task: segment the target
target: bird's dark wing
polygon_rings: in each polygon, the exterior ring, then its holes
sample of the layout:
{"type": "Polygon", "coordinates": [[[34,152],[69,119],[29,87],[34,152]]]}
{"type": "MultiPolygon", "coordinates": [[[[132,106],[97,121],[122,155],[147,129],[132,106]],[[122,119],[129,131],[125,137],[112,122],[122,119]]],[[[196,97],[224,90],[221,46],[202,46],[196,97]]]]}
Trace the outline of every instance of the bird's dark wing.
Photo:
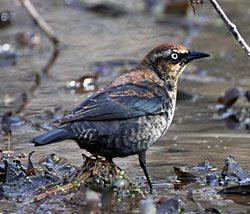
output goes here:
{"type": "Polygon", "coordinates": [[[142,116],[150,114],[158,114],[164,111],[164,100],[168,100],[163,93],[159,93],[159,89],[153,84],[136,84],[127,83],[129,84],[120,85],[110,88],[107,90],[102,90],[94,94],[89,98],[85,101],[70,114],[61,119],[60,122],[63,123],[72,121],[89,120],[95,121],[106,120],[119,120],[142,116]]]}

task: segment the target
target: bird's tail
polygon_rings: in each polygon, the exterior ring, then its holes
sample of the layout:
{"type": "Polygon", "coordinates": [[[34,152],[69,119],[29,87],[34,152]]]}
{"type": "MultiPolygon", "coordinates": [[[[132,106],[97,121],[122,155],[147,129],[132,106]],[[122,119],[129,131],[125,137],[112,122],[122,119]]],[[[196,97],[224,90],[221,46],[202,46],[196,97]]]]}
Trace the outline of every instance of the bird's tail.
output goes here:
{"type": "Polygon", "coordinates": [[[70,139],[74,138],[74,133],[72,131],[62,128],[59,128],[49,131],[46,133],[33,138],[30,142],[34,144],[36,145],[34,146],[40,146],[48,144],[56,143],[66,139],[70,139]]]}

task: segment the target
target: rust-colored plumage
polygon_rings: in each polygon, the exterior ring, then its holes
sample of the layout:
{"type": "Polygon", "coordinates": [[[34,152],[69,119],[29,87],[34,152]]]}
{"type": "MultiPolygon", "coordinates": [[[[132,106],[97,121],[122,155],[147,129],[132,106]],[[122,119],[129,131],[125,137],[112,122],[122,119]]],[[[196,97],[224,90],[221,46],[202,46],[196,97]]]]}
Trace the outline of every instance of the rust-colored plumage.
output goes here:
{"type": "Polygon", "coordinates": [[[178,78],[183,71],[187,63],[195,59],[206,57],[210,55],[204,53],[191,51],[187,50],[184,46],[172,44],[163,44],[150,51],[137,67],[125,74],[115,79],[105,87],[97,91],[89,98],[82,103],[68,115],[60,120],[61,126],[58,128],[36,137],[31,140],[37,146],[58,142],[67,139],[73,139],[78,143],[79,147],[85,149],[94,155],[99,155],[105,157],[110,161],[116,157],[125,157],[131,155],[138,154],[140,165],[145,174],[151,190],[152,186],[148,174],[146,167],[146,152],[149,147],[160,139],[170,126],[174,115],[178,78]]]}

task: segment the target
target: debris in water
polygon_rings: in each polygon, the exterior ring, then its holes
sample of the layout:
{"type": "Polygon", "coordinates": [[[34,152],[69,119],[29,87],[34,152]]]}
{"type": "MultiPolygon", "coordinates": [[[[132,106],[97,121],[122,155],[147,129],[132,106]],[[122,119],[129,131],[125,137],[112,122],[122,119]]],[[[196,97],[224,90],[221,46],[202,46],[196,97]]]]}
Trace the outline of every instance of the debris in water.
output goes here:
{"type": "Polygon", "coordinates": [[[206,160],[202,162],[197,164],[197,165],[190,167],[187,169],[192,169],[193,171],[202,172],[210,172],[211,170],[215,170],[216,168],[210,164],[211,163],[207,160],[206,160]]]}
{"type": "Polygon", "coordinates": [[[81,94],[88,92],[92,92],[96,90],[97,90],[97,75],[85,75],[76,80],[73,80],[69,82],[66,84],[66,89],[72,94],[76,94],[74,93],[81,94]]]}
{"type": "Polygon", "coordinates": [[[17,53],[15,48],[10,44],[4,44],[0,46],[0,66],[12,66],[17,64],[17,53]]]}
{"type": "Polygon", "coordinates": [[[237,163],[233,156],[228,156],[225,160],[225,165],[221,174],[222,178],[227,182],[228,180],[232,181],[236,181],[240,183],[241,184],[245,184],[250,182],[250,178],[248,173],[237,163]]]}
{"type": "MultiPolygon", "coordinates": [[[[79,167],[75,167],[70,164],[67,159],[60,157],[55,154],[50,154],[39,162],[41,167],[34,167],[31,159],[32,151],[28,157],[28,167],[24,166],[21,161],[25,156],[21,155],[7,154],[0,152],[0,197],[10,200],[14,200],[23,206],[32,206],[32,202],[37,203],[36,207],[47,206],[58,202],[62,206],[66,207],[84,206],[84,210],[100,212],[104,210],[108,210],[116,201],[123,201],[135,196],[141,198],[143,195],[140,189],[130,181],[123,171],[119,169],[116,165],[99,158],[91,158],[83,155],[83,165],[79,167]]],[[[179,213],[184,210],[181,203],[185,194],[171,196],[161,197],[157,204],[149,197],[140,202],[140,213],[179,213]]],[[[175,168],[176,173],[182,181],[187,178],[195,181],[200,180],[195,184],[204,187],[206,180],[207,172],[214,170],[206,159],[204,162],[200,163],[195,166],[187,167],[187,169],[191,169],[204,174],[194,175],[179,168],[175,168]]],[[[250,200],[250,189],[249,184],[245,184],[225,188],[218,192],[223,198],[232,199],[238,203],[249,204],[250,200]]],[[[231,156],[226,158],[226,165],[228,170],[223,169],[223,173],[216,171],[217,175],[223,174],[229,176],[233,176],[238,179],[240,184],[244,180],[248,180],[248,174],[236,162],[231,156]]],[[[203,208],[199,202],[195,200],[193,193],[187,193],[186,197],[196,203],[200,211],[207,213],[221,213],[215,208],[203,208]]],[[[228,185],[236,182],[231,179],[226,181],[228,185]]],[[[222,180],[221,176],[214,176],[217,181],[222,180]]],[[[220,188],[221,182],[217,182],[216,188],[220,188]]],[[[192,186],[188,186],[187,190],[191,191],[192,186]]]]}
{"type": "Polygon", "coordinates": [[[175,174],[177,175],[177,179],[183,182],[191,182],[189,183],[197,181],[199,178],[197,176],[190,173],[185,169],[187,168],[184,168],[174,167],[175,174]]]}
{"type": "Polygon", "coordinates": [[[221,190],[217,193],[220,194],[224,199],[228,200],[231,200],[237,203],[250,206],[250,186],[249,184],[247,185],[240,185],[228,187],[221,190]]]}
{"type": "Polygon", "coordinates": [[[249,90],[245,91],[239,88],[233,88],[226,91],[222,97],[221,95],[218,99],[217,110],[219,119],[224,119],[226,124],[229,129],[244,129],[244,128],[248,130],[250,125],[250,110],[249,106],[250,100],[249,98],[250,94],[249,90]],[[240,103],[240,106],[236,106],[237,103],[240,103]]]}
{"type": "MultiPolygon", "coordinates": [[[[218,192],[220,194],[240,194],[238,195],[248,196],[246,195],[250,196],[250,186],[249,184],[247,185],[242,185],[234,186],[223,189],[218,192]]],[[[250,199],[249,197],[249,201],[250,203],[250,199]]]]}
{"type": "Polygon", "coordinates": [[[28,157],[28,165],[26,168],[21,162],[23,156],[12,154],[9,155],[2,152],[0,154],[0,189],[2,197],[11,200],[15,199],[20,203],[25,203],[30,205],[30,202],[43,203],[44,199],[54,197],[55,199],[67,193],[76,196],[83,191],[85,200],[84,202],[85,208],[91,211],[102,208],[102,202],[105,207],[108,204],[104,196],[112,200],[117,197],[124,200],[124,196],[128,198],[132,196],[142,197],[143,195],[140,189],[130,181],[123,171],[119,169],[116,165],[98,158],[96,159],[83,156],[83,165],[80,167],[75,167],[70,164],[67,159],[60,157],[55,154],[50,154],[44,159],[38,162],[42,166],[36,169],[31,161],[31,155],[35,152],[31,152],[28,157]],[[99,189],[98,193],[97,193],[91,189],[99,189]]]}
{"type": "Polygon", "coordinates": [[[4,11],[1,11],[0,14],[0,28],[2,28],[8,26],[12,23],[16,16],[17,15],[13,12],[8,10],[4,11]]]}
{"type": "MultiPolygon", "coordinates": [[[[237,203],[250,204],[250,177],[247,171],[242,168],[231,155],[225,158],[225,164],[222,171],[211,165],[207,160],[195,166],[186,167],[185,169],[174,167],[175,171],[178,177],[179,183],[175,183],[174,186],[176,190],[183,189],[185,185],[189,184],[194,186],[196,181],[196,185],[202,185],[200,186],[208,185],[212,188],[217,188],[221,186],[226,187],[217,192],[224,195],[221,196],[226,199],[230,199],[235,201],[237,203]],[[190,172],[196,172],[199,174],[192,174],[190,172]]],[[[187,196],[190,200],[194,200],[192,195],[188,192],[187,196]]],[[[199,201],[195,201],[200,210],[199,201]]],[[[209,210],[215,208],[207,208],[207,212],[204,213],[209,213],[209,210]]],[[[221,213],[218,209],[216,213],[221,213]]],[[[190,191],[191,186],[187,189],[190,191]]],[[[202,208],[203,212],[206,209],[202,208]]]]}
{"type": "Polygon", "coordinates": [[[197,181],[200,179],[199,177],[187,171],[187,168],[181,167],[183,168],[175,167],[174,168],[175,174],[177,175],[177,179],[174,184],[174,189],[176,190],[180,190],[187,185],[188,185],[197,181]]]}
{"type": "Polygon", "coordinates": [[[15,40],[18,47],[23,48],[38,48],[40,45],[41,41],[41,37],[40,33],[30,32],[20,32],[15,35],[15,40]]]}
{"type": "Polygon", "coordinates": [[[223,94],[225,95],[218,98],[218,103],[223,105],[224,108],[230,108],[238,99],[240,97],[244,95],[243,91],[239,88],[233,88],[228,90],[223,94]]]}

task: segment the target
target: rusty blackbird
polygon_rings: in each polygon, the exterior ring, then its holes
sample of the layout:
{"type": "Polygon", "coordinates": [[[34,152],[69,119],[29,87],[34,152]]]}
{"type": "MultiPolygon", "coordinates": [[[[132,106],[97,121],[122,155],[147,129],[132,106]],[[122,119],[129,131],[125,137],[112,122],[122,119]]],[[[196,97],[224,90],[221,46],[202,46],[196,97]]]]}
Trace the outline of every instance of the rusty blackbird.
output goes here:
{"type": "Polygon", "coordinates": [[[136,67],[125,74],[120,76],[103,88],[94,93],[93,95],[84,101],[68,115],[60,119],[60,126],[57,128],[34,138],[30,141],[37,146],[54,143],[67,139],[71,139],[76,141],[81,149],[84,149],[94,155],[103,156],[109,161],[116,157],[125,157],[137,154],[139,157],[139,163],[145,175],[151,190],[152,186],[146,167],[146,153],[147,149],[159,140],[167,131],[173,119],[175,109],[178,79],[188,63],[196,59],[208,57],[208,54],[189,50],[182,45],[170,44],[163,44],[150,51],[140,63],[136,67]]]}

